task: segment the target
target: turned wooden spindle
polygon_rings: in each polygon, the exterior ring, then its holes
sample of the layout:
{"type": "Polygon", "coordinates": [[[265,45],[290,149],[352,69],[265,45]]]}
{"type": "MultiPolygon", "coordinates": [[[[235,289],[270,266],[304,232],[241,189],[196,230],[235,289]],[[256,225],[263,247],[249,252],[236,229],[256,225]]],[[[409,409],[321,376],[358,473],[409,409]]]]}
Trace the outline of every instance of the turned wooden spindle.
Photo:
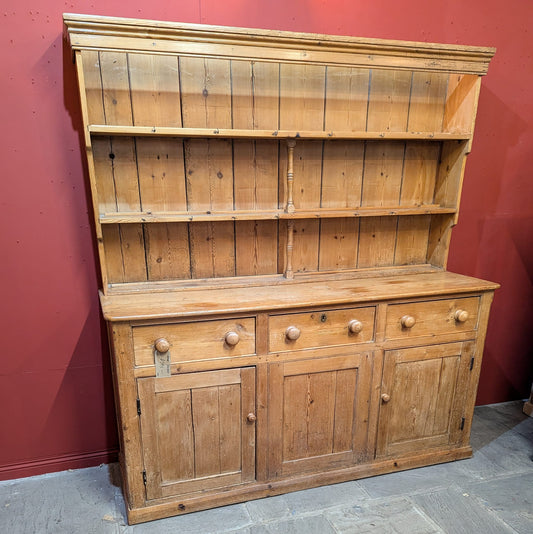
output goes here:
{"type": "Polygon", "coordinates": [[[292,279],[294,276],[292,264],[293,251],[294,241],[294,221],[289,220],[287,224],[287,236],[286,255],[286,259],[285,278],[292,279]]]}
{"type": "Polygon", "coordinates": [[[287,143],[288,150],[287,165],[287,196],[286,213],[294,213],[295,209],[293,198],[293,190],[294,168],[294,149],[296,145],[296,140],[288,140],[287,143]]]}

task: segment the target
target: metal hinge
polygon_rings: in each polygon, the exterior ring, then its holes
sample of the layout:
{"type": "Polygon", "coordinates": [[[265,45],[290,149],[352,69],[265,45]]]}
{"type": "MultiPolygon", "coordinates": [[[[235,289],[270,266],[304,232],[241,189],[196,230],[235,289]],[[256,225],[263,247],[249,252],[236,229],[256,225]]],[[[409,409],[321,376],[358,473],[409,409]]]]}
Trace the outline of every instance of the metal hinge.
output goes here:
{"type": "Polygon", "coordinates": [[[141,415],[141,403],[139,398],[136,399],[137,405],[137,414],[140,415],[141,415]]]}
{"type": "Polygon", "coordinates": [[[143,478],[143,482],[146,487],[147,484],[147,479],[146,470],[143,470],[142,474],[143,478]]]}
{"type": "Polygon", "coordinates": [[[461,420],[460,429],[461,431],[464,430],[465,420],[464,416],[461,420]]]}
{"type": "Polygon", "coordinates": [[[470,363],[470,368],[469,366],[470,371],[472,371],[474,364],[475,359],[476,358],[472,357],[470,363]]]}

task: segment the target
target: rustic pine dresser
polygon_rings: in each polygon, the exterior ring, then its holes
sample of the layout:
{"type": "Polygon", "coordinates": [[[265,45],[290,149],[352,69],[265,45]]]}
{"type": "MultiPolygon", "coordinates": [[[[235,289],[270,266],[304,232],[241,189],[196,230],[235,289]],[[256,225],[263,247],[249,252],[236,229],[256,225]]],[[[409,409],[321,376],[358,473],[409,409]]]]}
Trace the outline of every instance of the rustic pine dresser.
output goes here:
{"type": "Polygon", "coordinates": [[[490,305],[497,284],[446,271],[451,231],[456,223],[466,157],[470,153],[480,85],[495,49],[171,23],[67,14],[64,18],[77,67],[88,166],[102,279],[101,306],[109,327],[121,448],[120,456],[129,521],[134,523],[325,484],[470,457],[469,436],[490,305]]]}

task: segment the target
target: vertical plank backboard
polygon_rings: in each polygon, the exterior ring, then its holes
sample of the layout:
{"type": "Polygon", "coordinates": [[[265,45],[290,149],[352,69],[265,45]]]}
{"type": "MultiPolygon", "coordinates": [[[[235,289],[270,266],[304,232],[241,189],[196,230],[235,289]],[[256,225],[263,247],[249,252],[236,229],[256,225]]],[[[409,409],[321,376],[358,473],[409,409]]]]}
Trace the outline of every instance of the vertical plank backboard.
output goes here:
{"type": "Polygon", "coordinates": [[[277,221],[236,221],[235,225],[236,247],[235,255],[236,257],[236,266],[235,270],[237,276],[277,274],[278,270],[278,225],[277,221]]]}
{"type": "Polygon", "coordinates": [[[280,65],[276,63],[254,62],[252,67],[253,69],[253,96],[254,100],[253,105],[253,129],[270,129],[275,130],[279,128],[279,81],[280,65]]]}
{"type": "Polygon", "coordinates": [[[105,124],[105,119],[103,101],[102,79],[100,69],[100,56],[98,51],[87,50],[80,51],[83,68],[83,72],[85,87],[85,94],[87,106],[87,118],[88,124],[105,124]]]}
{"type": "Polygon", "coordinates": [[[366,129],[370,69],[328,66],[326,72],[325,126],[325,131],[365,131],[366,129]]]}
{"type": "Polygon", "coordinates": [[[444,110],[448,79],[448,75],[443,73],[419,72],[413,72],[409,112],[408,125],[407,129],[411,132],[441,132],[443,124],[444,110]]]}
{"type": "Polygon", "coordinates": [[[103,98],[106,124],[113,125],[122,125],[131,126],[133,122],[129,81],[127,54],[123,52],[100,51],[100,65],[103,93],[103,98]]]}
{"type": "Polygon", "coordinates": [[[394,261],[398,217],[390,216],[388,217],[366,217],[361,219],[360,224],[359,240],[358,259],[358,268],[389,266],[393,265],[394,261]]]}
{"type": "Polygon", "coordinates": [[[398,218],[398,224],[397,239],[395,249],[394,265],[401,265],[422,264],[427,262],[427,256],[428,240],[431,216],[427,215],[418,215],[414,216],[403,216],[398,218]]]}
{"type": "Polygon", "coordinates": [[[159,223],[153,224],[145,225],[145,238],[146,252],[147,274],[149,280],[157,280],[186,279],[191,278],[188,227],[187,223],[159,223]]]}
{"type": "Polygon", "coordinates": [[[386,142],[368,142],[366,147],[364,167],[361,206],[396,206],[399,204],[402,179],[405,147],[405,143],[401,142],[388,141],[386,142]]]}
{"type": "Polygon", "coordinates": [[[325,67],[317,65],[289,64],[281,63],[280,68],[280,117],[279,128],[287,130],[323,130],[324,126],[325,71],[325,67]]]}
{"type": "Polygon", "coordinates": [[[440,144],[433,142],[407,142],[406,145],[403,177],[401,190],[400,205],[415,206],[433,203],[435,190],[435,186],[440,153],[440,144]]]}
{"type": "Polygon", "coordinates": [[[412,73],[408,71],[391,71],[374,69],[371,73],[368,111],[367,130],[371,132],[403,132],[407,130],[407,125],[412,73]]]}
{"type": "Polygon", "coordinates": [[[138,170],[140,197],[144,211],[160,212],[165,211],[187,211],[187,204],[185,188],[183,141],[179,139],[145,137],[136,139],[137,166],[138,170]]]}
{"type": "Polygon", "coordinates": [[[320,234],[319,267],[319,271],[338,270],[355,269],[357,265],[360,220],[356,218],[345,218],[333,219],[325,218],[320,221],[320,234]]]}
{"type": "Polygon", "coordinates": [[[361,205],[361,190],[365,144],[360,141],[330,141],[324,143],[321,197],[320,206],[324,208],[355,208],[361,205]]]}
{"type": "Polygon", "coordinates": [[[156,55],[148,54],[134,54],[128,54],[128,67],[131,91],[133,122],[135,126],[181,127],[180,93],[179,88],[178,61],[177,56],[156,55]]]}
{"type": "Polygon", "coordinates": [[[179,57],[179,68],[181,88],[181,99],[183,127],[190,128],[232,128],[231,90],[231,83],[230,64],[229,60],[197,57],[179,57]]]}

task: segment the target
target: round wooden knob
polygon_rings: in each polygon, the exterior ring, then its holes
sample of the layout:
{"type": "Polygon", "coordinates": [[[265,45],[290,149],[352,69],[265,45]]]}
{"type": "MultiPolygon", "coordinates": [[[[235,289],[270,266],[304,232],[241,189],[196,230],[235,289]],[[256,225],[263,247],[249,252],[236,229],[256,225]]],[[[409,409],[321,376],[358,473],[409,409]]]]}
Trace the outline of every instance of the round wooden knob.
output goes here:
{"type": "Polygon", "coordinates": [[[232,346],[233,346],[237,345],[240,339],[239,335],[237,332],[231,331],[227,333],[226,332],[225,338],[224,338],[227,345],[232,346]]]}
{"type": "Polygon", "coordinates": [[[466,322],[468,320],[469,316],[469,315],[468,311],[464,310],[457,310],[454,315],[456,321],[462,323],[466,322]]]}
{"type": "Polygon", "coordinates": [[[170,348],[170,344],[167,339],[163,338],[160,338],[155,341],[154,345],[156,350],[161,353],[167,352],[170,348]]]}
{"type": "Polygon", "coordinates": [[[381,395],[381,399],[383,403],[387,403],[389,402],[391,398],[389,394],[384,393],[381,395]]]}
{"type": "Polygon", "coordinates": [[[288,327],[285,333],[286,337],[290,340],[293,341],[297,340],[300,336],[301,332],[300,331],[297,327],[291,326],[289,327],[288,327]]]}
{"type": "Polygon", "coordinates": [[[352,334],[357,334],[361,332],[363,328],[363,324],[361,321],[354,319],[349,322],[348,325],[349,332],[354,333],[352,334]]]}
{"type": "Polygon", "coordinates": [[[256,415],[253,413],[249,413],[247,416],[247,420],[250,422],[255,422],[256,420],[256,415]]]}
{"type": "Polygon", "coordinates": [[[415,325],[416,321],[415,317],[408,315],[406,315],[401,318],[401,323],[402,327],[407,328],[411,328],[415,325]]]}

